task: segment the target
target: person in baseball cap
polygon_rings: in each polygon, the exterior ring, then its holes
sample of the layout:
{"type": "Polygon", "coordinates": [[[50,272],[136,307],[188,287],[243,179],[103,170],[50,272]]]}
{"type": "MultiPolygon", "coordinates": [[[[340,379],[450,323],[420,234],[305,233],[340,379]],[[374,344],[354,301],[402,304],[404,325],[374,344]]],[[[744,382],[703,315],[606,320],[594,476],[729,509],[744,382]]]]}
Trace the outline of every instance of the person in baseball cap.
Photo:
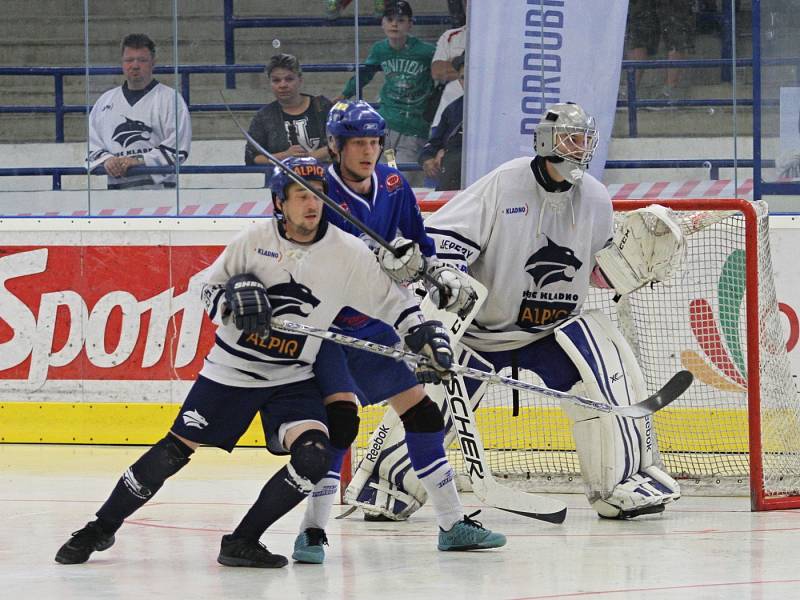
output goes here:
{"type": "Polygon", "coordinates": [[[397,0],[395,1],[389,0],[386,4],[383,15],[384,17],[399,16],[406,16],[410,19],[413,18],[413,12],[409,3],[404,0],[397,0]]]}

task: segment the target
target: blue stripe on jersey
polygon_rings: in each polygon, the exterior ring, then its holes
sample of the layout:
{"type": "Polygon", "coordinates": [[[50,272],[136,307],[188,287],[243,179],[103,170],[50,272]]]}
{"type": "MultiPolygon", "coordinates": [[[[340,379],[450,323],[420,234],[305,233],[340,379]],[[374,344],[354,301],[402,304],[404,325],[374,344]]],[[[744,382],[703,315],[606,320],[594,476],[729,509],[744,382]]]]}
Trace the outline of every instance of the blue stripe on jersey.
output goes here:
{"type": "Polygon", "coordinates": [[[480,252],[482,250],[478,244],[466,237],[453,231],[440,229],[430,227],[426,227],[426,232],[430,235],[437,235],[449,237],[453,238],[462,242],[472,247],[476,250],[480,252]]]}
{"type": "Polygon", "coordinates": [[[220,289],[216,292],[215,297],[212,301],[212,307],[209,313],[209,318],[213,321],[218,311],[220,302],[224,295],[225,289],[220,289]]]}

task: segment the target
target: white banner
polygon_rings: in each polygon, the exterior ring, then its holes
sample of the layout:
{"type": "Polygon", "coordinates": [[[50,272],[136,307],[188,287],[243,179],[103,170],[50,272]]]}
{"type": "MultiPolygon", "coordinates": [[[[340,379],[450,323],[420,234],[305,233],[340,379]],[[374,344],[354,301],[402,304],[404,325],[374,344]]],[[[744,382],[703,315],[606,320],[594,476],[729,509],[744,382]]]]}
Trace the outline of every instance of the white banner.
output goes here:
{"type": "Polygon", "coordinates": [[[467,90],[465,124],[465,186],[470,184],[502,163],[519,156],[532,155],[533,131],[548,105],[558,102],[575,101],[596,118],[600,135],[600,144],[589,171],[600,179],[604,167],[614,116],[620,76],[628,0],[505,0],[501,2],[486,0],[473,0],[469,5],[467,90]]]}

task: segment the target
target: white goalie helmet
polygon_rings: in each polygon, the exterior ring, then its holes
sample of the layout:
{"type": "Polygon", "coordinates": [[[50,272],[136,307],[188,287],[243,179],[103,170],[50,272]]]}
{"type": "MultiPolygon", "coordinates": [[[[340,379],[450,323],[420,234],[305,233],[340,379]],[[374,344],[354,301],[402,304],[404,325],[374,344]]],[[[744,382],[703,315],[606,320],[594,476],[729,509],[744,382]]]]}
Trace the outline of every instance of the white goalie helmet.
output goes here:
{"type": "Polygon", "coordinates": [[[569,102],[550,105],[536,128],[534,134],[534,148],[537,155],[548,158],[559,174],[571,183],[578,183],[592,159],[599,140],[594,118],[590,116],[577,104],[569,102]]]}

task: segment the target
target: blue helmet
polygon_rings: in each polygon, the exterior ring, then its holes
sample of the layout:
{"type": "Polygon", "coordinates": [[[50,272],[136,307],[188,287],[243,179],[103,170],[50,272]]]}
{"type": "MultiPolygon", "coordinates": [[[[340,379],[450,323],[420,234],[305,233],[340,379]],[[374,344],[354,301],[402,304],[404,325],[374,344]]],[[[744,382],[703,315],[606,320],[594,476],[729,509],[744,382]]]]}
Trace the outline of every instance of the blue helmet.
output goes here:
{"type": "Polygon", "coordinates": [[[326,128],[328,143],[338,151],[343,147],[343,138],[362,137],[378,137],[383,145],[386,129],[386,122],[380,114],[365,101],[340,101],[333,106],[329,113],[326,128]]]}
{"type": "MultiPolygon", "coordinates": [[[[325,169],[314,157],[292,157],[284,160],[283,164],[290,168],[293,172],[307,180],[312,181],[320,181],[325,183],[325,169]]],[[[286,189],[289,184],[293,182],[283,169],[276,167],[269,181],[269,185],[273,198],[273,202],[276,198],[282,201],[286,199],[286,189]]]]}

